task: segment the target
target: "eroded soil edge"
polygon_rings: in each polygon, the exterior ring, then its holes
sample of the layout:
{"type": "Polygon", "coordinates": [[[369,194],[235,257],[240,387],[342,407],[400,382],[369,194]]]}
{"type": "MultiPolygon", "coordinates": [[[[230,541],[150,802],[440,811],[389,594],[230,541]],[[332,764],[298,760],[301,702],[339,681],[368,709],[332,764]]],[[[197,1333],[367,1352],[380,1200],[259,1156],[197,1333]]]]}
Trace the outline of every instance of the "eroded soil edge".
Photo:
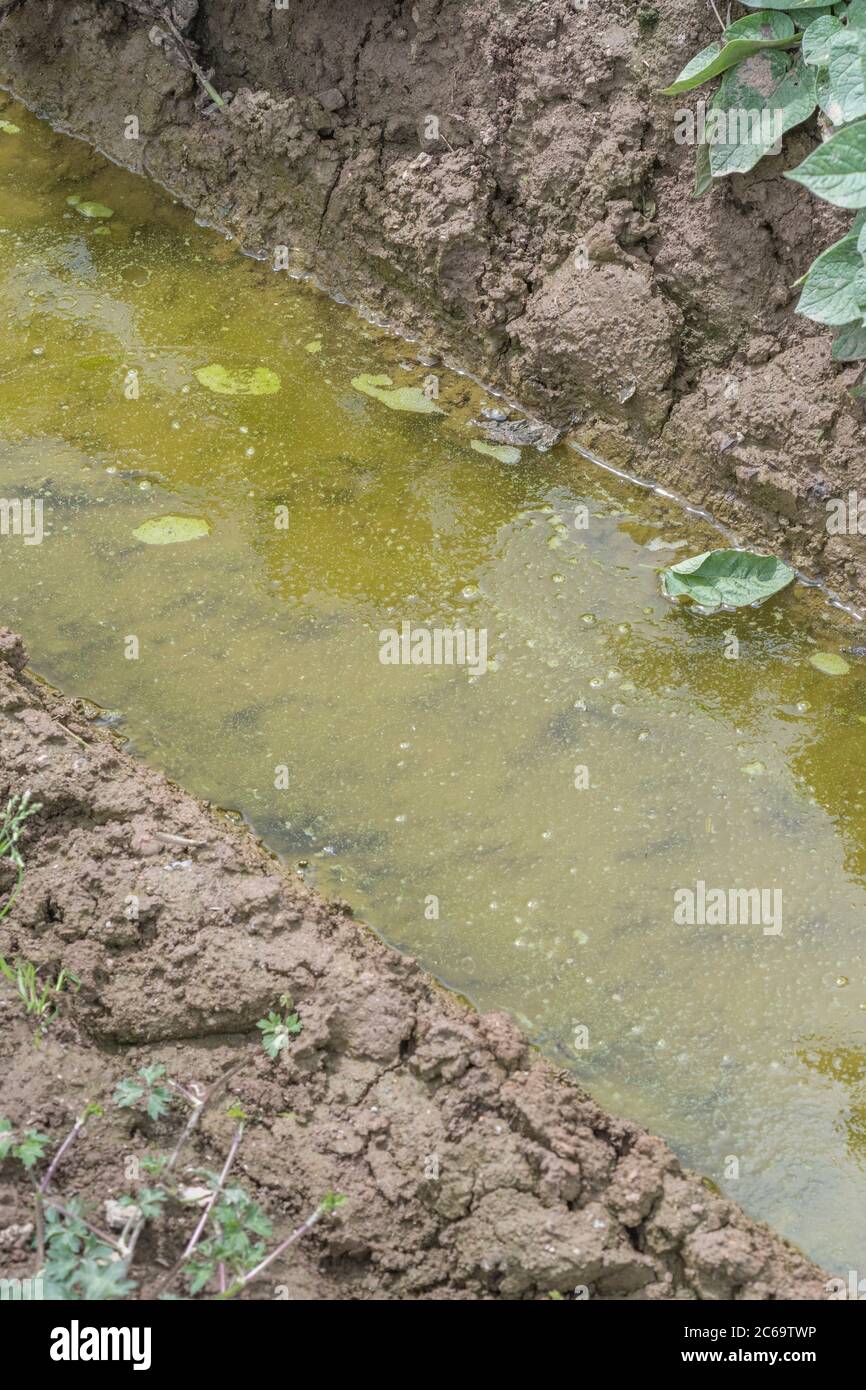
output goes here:
{"type": "MultiPolygon", "coordinates": [[[[826,1297],[826,1275],[788,1244],[688,1173],[661,1140],[600,1110],[572,1076],[538,1057],[506,1014],[476,1014],[350,916],[346,904],[329,903],[281,869],[250,836],[126,754],[111,736],[82,717],[81,708],[27,675],[21,640],[0,628],[0,801],[29,787],[43,809],[27,823],[25,886],[12,914],[0,926],[0,954],[73,970],[83,982],[38,1046],[11,986],[0,987],[1,1113],[60,1142],[88,1100],[106,1101],[117,1081],[142,1065],[161,1061],[178,1083],[207,1085],[242,1060],[230,1088],[251,1118],[236,1170],[275,1221],[275,1242],[289,1233],[331,1189],[349,1200],[252,1293],[269,1299],[280,1286],[296,1299],[535,1299],[585,1286],[591,1297],[610,1299],[815,1299],[826,1297]],[[304,1026],[280,1061],[266,1058],[255,1023],[285,994],[293,996],[304,1026]],[[138,898],[138,920],[126,916],[129,894],[138,898]]],[[[97,1202],[135,1192],[127,1160],[170,1147],[177,1123],[148,1124],[109,1107],[63,1160],[55,1187],[97,1202]]],[[[0,1167],[0,1267],[5,1278],[33,1274],[31,1189],[8,1162],[0,1167]]],[[[190,1229],[186,1213],[141,1242],[135,1274],[147,1289],[176,1260],[190,1229]]],[[[219,1171],[236,1125],[220,1105],[206,1112],[187,1162],[219,1171]]]]}
{"type": "Polygon", "coordinates": [[[748,539],[788,557],[859,604],[866,598],[866,536],[828,536],[826,499],[865,491],[863,409],[847,393],[860,369],[831,364],[829,332],[794,315],[794,281],[849,220],[780,176],[814,146],[818,133],[810,124],[788,136],[783,155],[693,201],[694,148],[674,142],[676,101],[656,92],[715,32],[711,11],[688,0],[594,4],[573,0],[323,0],[277,9],[274,0],[170,0],[175,23],[230,104],[215,112],[182,59],[154,32],[152,0],[24,0],[0,26],[0,80],[51,119],[123,163],[160,180],[207,221],[234,230],[244,246],[271,260],[275,246],[290,246],[294,264],[454,357],[618,466],[672,486],[748,539]],[[140,139],[125,139],[130,113],[139,119],[140,139]]]}

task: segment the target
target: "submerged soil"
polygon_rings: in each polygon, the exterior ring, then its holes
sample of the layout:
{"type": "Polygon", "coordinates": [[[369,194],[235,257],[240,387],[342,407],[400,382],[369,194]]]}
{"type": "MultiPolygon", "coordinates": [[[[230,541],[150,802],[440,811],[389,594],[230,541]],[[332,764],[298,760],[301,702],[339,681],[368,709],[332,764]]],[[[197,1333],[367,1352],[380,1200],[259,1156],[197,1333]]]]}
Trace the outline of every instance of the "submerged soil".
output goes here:
{"type": "Polygon", "coordinates": [[[245,247],[271,261],[277,246],[289,247],[291,269],[374,309],[457,359],[613,463],[672,485],[750,539],[787,556],[859,603],[866,593],[866,537],[827,535],[826,501],[862,486],[863,414],[848,390],[860,368],[830,363],[830,333],[794,315],[795,281],[848,220],[781,176],[813,147],[818,133],[810,124],[788,136],[784,153],[692,200],[695,148],[674,142],[675,112],[684,101],[657,92],[716,31],[712,13],[687,0],[591,5],[579,0],[320,0],[281,8],[271,0],[172,0],[173,19],[229,104],[215,110],[178,53],[152,26],[159,5],[135,0],[25,0],[0,26],[0,80],[65,129],[92,142],[118,161],[161,181],[211,223],[231,229],[245,247]]]}
{"type": "MultiPolygon", "coordinates": [[[[536,1299],[559,1293],[608,1299],[819,1299],[827,1296],[827,1276],[788,1244],[688,1173],[661,1140],[600,1110],[571,1075],[537,1056],[504,1013],[476,1014],[352,918],[346,903],[328,902],[280,868],[248,834],[127,755],[114,737],[28,673],[21,640],[4,628],[0,632],[0,802],[28,787],[43,809],[29,821],[23,848],[28,868],[21,896],[0,929],[0,953],[74,971],[82,981],[38,1045],[11,986],[0,989],[3,1113],[20,1127],[35,1127],[59,1143],[88,1100],[106,1102],[118,1079],[159,1061],[182,1086],[208,1085],[240,1062],[229,1091],[251,1118],[235,1170],[274,1220],[276,1244],[331,1190],[348,1202],[252,1290],[252,1297],[302,1299],[536,1299]],[[255,1024],[285,993],[294,997],[303,1029],[278,1062],[265,1056],[255,1024]],[[130,894],[138,898],[137,921],[125,913],[130,894]]],[[[177,1119],[150,1123],[108,1107],[62,1160],[54,1190],[102,1204],[134,1191],[129,1160],[172,1145],[177,1119]]],[[[0,1173],[0,1246],[4,1278],[33,1273],[31,1189],[6,1163],[0,1173]]],[[[142,1242],[135,1272],[146,1295],[176,1258],[190,1228],[189,1213],[174,1214],[142,1242]]],[[[220,1170],[236,1124],[221,1101],[206,1112],[186,1162],[220,1170]]]]}

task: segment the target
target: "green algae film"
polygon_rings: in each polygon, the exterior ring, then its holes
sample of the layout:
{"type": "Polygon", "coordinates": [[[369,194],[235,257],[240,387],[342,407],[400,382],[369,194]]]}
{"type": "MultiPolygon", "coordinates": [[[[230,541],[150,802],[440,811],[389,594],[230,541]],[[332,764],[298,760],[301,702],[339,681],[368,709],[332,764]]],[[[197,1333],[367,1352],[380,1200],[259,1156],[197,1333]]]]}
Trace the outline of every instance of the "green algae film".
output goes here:
{"type": "Polygon", "coordinates": [[[548,1052],[577,1071],[601,1102],[666,1136],[686,1161],[835,1271],[862,1268],[866,1252],[866,815],[861,779],[866,738],[866,661],[849,651],[861,629],[798,584],[758,608],[709,617],[674,607],[661,596],[658,567],[720,544],[716,533],[659,497],[605,474],[566,449],[478,454],[471,419],[493,403],[462,377],[417,362],[413,346],[392,339],[313,290],[246,258],[166,197],[8,104],[1,114],[20,129],[0,139],[0,498],[42,500],[44,539],[0,535],[1,620],[25,633],[34,667],[61,687],[119,713],[134,749],[200,795],[243,813],[267,843],[480,1006],[509,1008],[548,1052]],[[383,662],[384,634],[404,628],[486,633],[486,667],[383,662]],[[740,925],[675,912],[677,893],[763,889],[768,916],[740,925]],[[817,653],[843,655],[849,671],[834,677],[812,661],[817,653]],[[82,216],[83,204],[111,209],[111,217],[82,216]]]}

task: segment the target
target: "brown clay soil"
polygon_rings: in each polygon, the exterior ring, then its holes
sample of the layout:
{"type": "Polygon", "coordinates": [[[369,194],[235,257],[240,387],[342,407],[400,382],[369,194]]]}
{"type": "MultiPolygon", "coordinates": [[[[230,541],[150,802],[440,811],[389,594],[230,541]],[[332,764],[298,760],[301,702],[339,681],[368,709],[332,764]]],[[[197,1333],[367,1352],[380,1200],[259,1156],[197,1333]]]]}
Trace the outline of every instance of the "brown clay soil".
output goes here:
{"type": "MultiPolygon", "coordinates": [[[[598,1299],[822,1299],[828,1276],[783,1240],[685,1170],[663,1141],[601,1111],[573,1077],[535,1054],[505,1014],[478,1015],[352,917],[345,903],[329,903],[284,871],[249,835],[130,757],[108,732],[89,723],[79,707],[28,675],[21,639],[0,628],[0,803],[28,787],[43,809],[29,821],[23,848],[27,869],[22,894],[0,928],[0,955],[30,959],[50,974],[62,964],[82,981],[36,1047],[33,1018],[25,1015],[11,985],[0,980],[1,1112],[18,1128],[35,1127],[58,1145],[88,1101],[108,1102],[117,1080],[157,1062],[182,1086],[209,1085],[240,1062],[226,1096],[241,1103],[250,1123],[234,1170],[273,1219],[276,1245],[332,1190],[348,1199],[246,1295],[311,1300],[533,1300],[582,1288],[598,1299]],[[265,1055],[255,1023],[286,994],[293,996],[303,1029],[276,1062],[265,1055]],[[125,915],[130,894],[138,898],[138,920],[125,915]]],[[[106,1201],[136,1192],[130,1160],[171,1146],[180,1124],[171,1116],[155,1124],[107,1105],[59,1165],[54,1191],[90,1200],[99,1222],[106,1201]]],[[[35,1273],[31,1187],[9,1159],[0,1168],[0,1270],[7,1279],[35,1273]]],[[[180,1206],[141,1241],[133,1271],[146,1295],[177,1258],[193,1223],[180,1206]]],[[[236,1127],[223,1098],[206,1111],[184,1163],[219,1171],[236,1127]]]]}
{"type": "Polygon", "coordinates": [[[741,537],[788,557],[857,603],[866,598],[866,536],[828,536],[826,499],[865,491],[863,409],[848,394],[860,368],[831,364],[829,331],[794,315],[795,281],[849,220],[783,177],[819,139],[814,121],[786,137],[784,153],[692,200],[695,148],[674,142],[675,111],[707,95],[667,98],[657,92],[718,30],[710,7],[687,0],[320,0],[281,6],[270,0],[23,0],[0,26],[0,81],[52,120],[128,165],[163,182],[205,220],[232,230],[244,246],[270,260],[276,246],[292,247],[293,264],[453,357],[616,465],[666,484],[714,513],[741,537]],[[153,18],[165,9],[229,104],[217,112],[153,18]],[[129,114],[139,117],[140,139],[125,139],[129,114]],[[574,263],[583,248],[589,270],[574,263]]]}

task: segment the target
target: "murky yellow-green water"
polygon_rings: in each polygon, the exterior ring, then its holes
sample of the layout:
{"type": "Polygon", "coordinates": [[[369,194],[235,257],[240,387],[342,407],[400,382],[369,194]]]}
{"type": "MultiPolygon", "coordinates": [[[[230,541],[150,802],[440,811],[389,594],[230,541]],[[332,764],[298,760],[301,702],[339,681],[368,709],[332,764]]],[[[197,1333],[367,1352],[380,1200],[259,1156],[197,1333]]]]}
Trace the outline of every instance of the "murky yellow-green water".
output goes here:
{"type": "Polygon", "coordinates": [[[44,542],[0,536],[0,619],[25,633],[34,667],[66,690],[118,712],[135,749],[197,793],[243,813],[269,844],[446,980],[482,1006],[510,1008],[545,1048],[574,1066],[602,1102],[665,1135],[687,1161],[835,1270],[866,1268],[866,809],[861,789],[866,741],[866,663],[852,656],[849,675],[831,679],[809,665],[809,654],[866,641],[858,626],[799,585],[759,609],[709,618],[675,609],[660,597],[656,566],[719,543],[716,534],[663,499],[612,478],[564,447],[510,466],[471,451],[469,419],[486,399],[463,379],[440,371],[442,416],[395,413],[351,386],[358,374],[388,372],[397,385],[419,385],[428,373],[402,345],[311,289],[248,259],[161,194],[8,105],[1,115],[21,129],[0,138],[0,497],[44,500],[44,542]],[[473,678],[465,668],[381,664],[379,631],[402,623],[487,630],[493,669],[473,678]],[[674,924],[674,891],[697,884],[782,890],[782,930],[674,924]],[[215,361],[235,371],[266,367],[281,377],[276,395],[214,395],[194,374],[215,361]],[[210,535],[180,545],[145,545],[133,531],[164,513],[206,519],[210,535]],[[86,218],[68,198],[109,205],[113,218],[86,218]],[[725,659],[726,632],[740,640],[739,659],[725,659]],[[588,768],[589,788],[575,788],[575,767],[588,768]]]}

